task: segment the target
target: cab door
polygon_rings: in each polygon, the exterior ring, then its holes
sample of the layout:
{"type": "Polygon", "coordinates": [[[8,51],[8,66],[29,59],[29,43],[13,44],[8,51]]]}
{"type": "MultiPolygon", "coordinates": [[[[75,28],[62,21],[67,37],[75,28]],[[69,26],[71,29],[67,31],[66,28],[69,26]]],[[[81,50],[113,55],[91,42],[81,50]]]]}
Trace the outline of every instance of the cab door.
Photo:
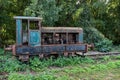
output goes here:
{"type": "Polygon", "coordinates": [[[29,45],[32,46],[41,46],[41,34],[39,30],[29,30],[29,45]]]}

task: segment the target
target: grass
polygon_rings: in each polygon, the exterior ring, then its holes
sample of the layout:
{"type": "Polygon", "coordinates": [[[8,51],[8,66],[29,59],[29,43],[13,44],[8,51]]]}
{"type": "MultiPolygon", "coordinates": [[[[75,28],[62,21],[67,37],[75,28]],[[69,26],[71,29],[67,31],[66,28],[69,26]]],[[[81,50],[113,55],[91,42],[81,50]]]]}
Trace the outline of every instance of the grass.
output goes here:
{"type": "Polygon", "coordinates": [[[30,79],[35,80],[119,80],[120,78],[120,74],[119,76],[120,72],[119,70],[120,68],[113,68],[104,70],[103,68],[103,70],[95,71],[94,70],[89,72],[90,71],[83,72],[80,70],[79,65],[75,66],[69,66],[65,67],[58,69],[60,68],[56,69],[58,68],[54,69],[47,69],[42,72],[32,73],[25,73],[23,74],[19,73],[14,72],[16,73],[10,73],[8,77],[8,80],[32,80],[30,79]],[[27,75],[23,75],[25,74],[26,74],[27,75]]]}
{"type": "Polygon", "coordinates": [[[39,60],[38,57],[32,58],[31,58],[29,63],[26,64],[19,61],[14,57],[10,54],[10,52],[6,54],[3,54],[3,50],[1,48],[0,51],[0,59],[2,64],[0,64],[0,80],[6,79],[11,80],[119,80],[120,78],[119,73],[120,75],[120,70],[119,72],[120,66],[120,56],[114,57],[107,56],[102,59],[103,60],[94,60],[89,58],[75,57],[70,57],[68,58],[64,57],[60,57],[56,59],[51,58],[49,59],[39,60]]]}
{"type": "MultiPolygon", "coordinates": [[[[74,77],[76,77],[80,78],[82,80],[119,80],[120,78],[119,73],[120,75],[120,71],[117,70],[119,69],[109,69],[111,70],[100,71],[88,73],[79,74],[78,76],[75,75],[74,77]]],[[[75,79],[78,80],[80,79],[75,79]]]]}
{"type": "Polygon", "coordinates": [[[115,52],[120,52],[120,45],[116,45],[118,46],[113,46],[112,51],[115,52]]]}

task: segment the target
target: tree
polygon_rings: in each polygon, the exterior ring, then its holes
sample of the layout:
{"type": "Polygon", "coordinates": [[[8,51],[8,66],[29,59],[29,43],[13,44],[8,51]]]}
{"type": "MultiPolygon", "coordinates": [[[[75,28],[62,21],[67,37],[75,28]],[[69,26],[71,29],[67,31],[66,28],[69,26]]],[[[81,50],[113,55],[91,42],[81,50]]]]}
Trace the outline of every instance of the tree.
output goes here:
{"type": "Polygon", "coordinates": [[[111,0],[108,2],[107,9],[107,15],[108,13],[106,20],[107,18],[106,23],[106,36],[113,40],[115,44],[116,43],[120,43],[120,0],[111,0]]]}
{"type": "Polygon", "coordinates": [[[24,8],[29,4],[29,0],[19,0],[21,1],[17,0],[0,0],[0,13],[1,11],[0,16],[0,42],[1,46],[0,47],[4,45],[5,44],[10,44],[14,42],[15,40],[15,36],[16,32],[15,29],[16,31],[15,24],[15,23],[13,19],[13,16],[18,15],[23,15],[24,8]]]}
{"type": "Polygon", "coordinates": [[[78,17],[80,16],[76,15],[80,13],[80,12],[77,13],[77,11],[82,11],[79,7],[80,5],[79,6],[79,1],[77,0],[58,0],[57,3],[58,7],[62,8],[61,9],[61,11],[59,13],[59,19],[56,23],[56,26],[74,26],[75,24],[75,22],[77,18],[78,17]],[[78,2],[78,3],[77,4],[77,2],[78,2]],[[76,13],[76,14],[75,15],[75,13],[76,13]]]}
{"type": "Polygon", "coordinates": [[[55,22],[58,21],[59,16],[58,12],[59,14],[60,8],[57,7],[56,2],[55,0],[31,0],[31,2],[29,6],[25,9],[25,13],[24,14],[28,16],[38,16],[43,18],[43,25],[46,26],[54,26],[55,22]]]}

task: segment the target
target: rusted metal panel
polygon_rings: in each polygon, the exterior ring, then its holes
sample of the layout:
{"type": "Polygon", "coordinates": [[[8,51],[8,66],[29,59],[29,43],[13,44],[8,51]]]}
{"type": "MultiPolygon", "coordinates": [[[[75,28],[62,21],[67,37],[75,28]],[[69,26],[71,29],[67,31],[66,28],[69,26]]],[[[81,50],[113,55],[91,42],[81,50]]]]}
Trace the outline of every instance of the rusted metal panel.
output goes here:
{"type": "Polygon", "coordinates": [[[83,43],[83,32],[82,30],[79,34],[79,43],[83,43]]]}
{"type": "Polygon", "coordinates": [[[40,46],[38,47],[33,47],[23,46],[21,47],[16,47],[16,54],[19,54],[17,55],[22,54],[23,54],[27,52],[28,53],[31,55],[40,54],[42,51],[40,46]]]}
{"type": "Polygon", "coordinates": [[[21,45],[22,43],[22,22],[19,18],[17,21],[16,19],[16,39],[17,45],[21,45]]]}
{"type": "Polygon", "coordinates": [[[41,44],[41,35],[39,30],[30,30],[29,33],[29,42],[30,46],[40,46],[41,44]]]}
{"type": "Polygon", "coordinates": [[[65,50],[65,46],[63,45],[52,45],[50,46],[42,46],[42,52],[45,53],[60,52],[64,52],[65,50]]]}
{"type": "Polygon", "coordinates": [[[69,44],[71,45],[66,45],[66,51],[69,52],[76,51],[74,52],[81,51],[83,52],[86,51],[86,45],[84,44],[69,44]]]}
{"type": "Polygon", "coordinates": [[[27,47],[29,46],[16,47],[16,52],[19,56],[19,54],[23,54],[27,52],[28,53],[31,55],[42,54],[42,53],[47,54],[51,54],[53,52],[59,53],[62,52],[86,52],[87,50],[87,45],[85,44],[66,44],[62,45],[47,45],[36,47],[27,47]]]}

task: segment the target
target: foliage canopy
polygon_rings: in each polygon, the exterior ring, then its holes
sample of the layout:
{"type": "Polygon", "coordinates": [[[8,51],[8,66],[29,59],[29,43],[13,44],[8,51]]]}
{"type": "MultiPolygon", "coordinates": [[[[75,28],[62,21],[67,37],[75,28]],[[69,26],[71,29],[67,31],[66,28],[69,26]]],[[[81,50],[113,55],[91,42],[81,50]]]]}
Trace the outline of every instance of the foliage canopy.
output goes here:
{"type": "MultiPolygon", "coordinates": [[[[37,16],[39,16],[43,18],[43,26],[73,26],[77,27],[79,26],[84,28],[89,27],[93,27],[99,29],[97,30],[104,34],[104,36],[113,41],[113,43],[120,43],[120,4],[120,0],[80,0],[19,0],[0,0],[0,40],[0,47],[6,44],[11,44],[15,42],[15,23],[13,19],[13,16],[18,15],[37,16]]],[[[87,38],[85,38],[83,39],[87,40],[87,38]]]]}

